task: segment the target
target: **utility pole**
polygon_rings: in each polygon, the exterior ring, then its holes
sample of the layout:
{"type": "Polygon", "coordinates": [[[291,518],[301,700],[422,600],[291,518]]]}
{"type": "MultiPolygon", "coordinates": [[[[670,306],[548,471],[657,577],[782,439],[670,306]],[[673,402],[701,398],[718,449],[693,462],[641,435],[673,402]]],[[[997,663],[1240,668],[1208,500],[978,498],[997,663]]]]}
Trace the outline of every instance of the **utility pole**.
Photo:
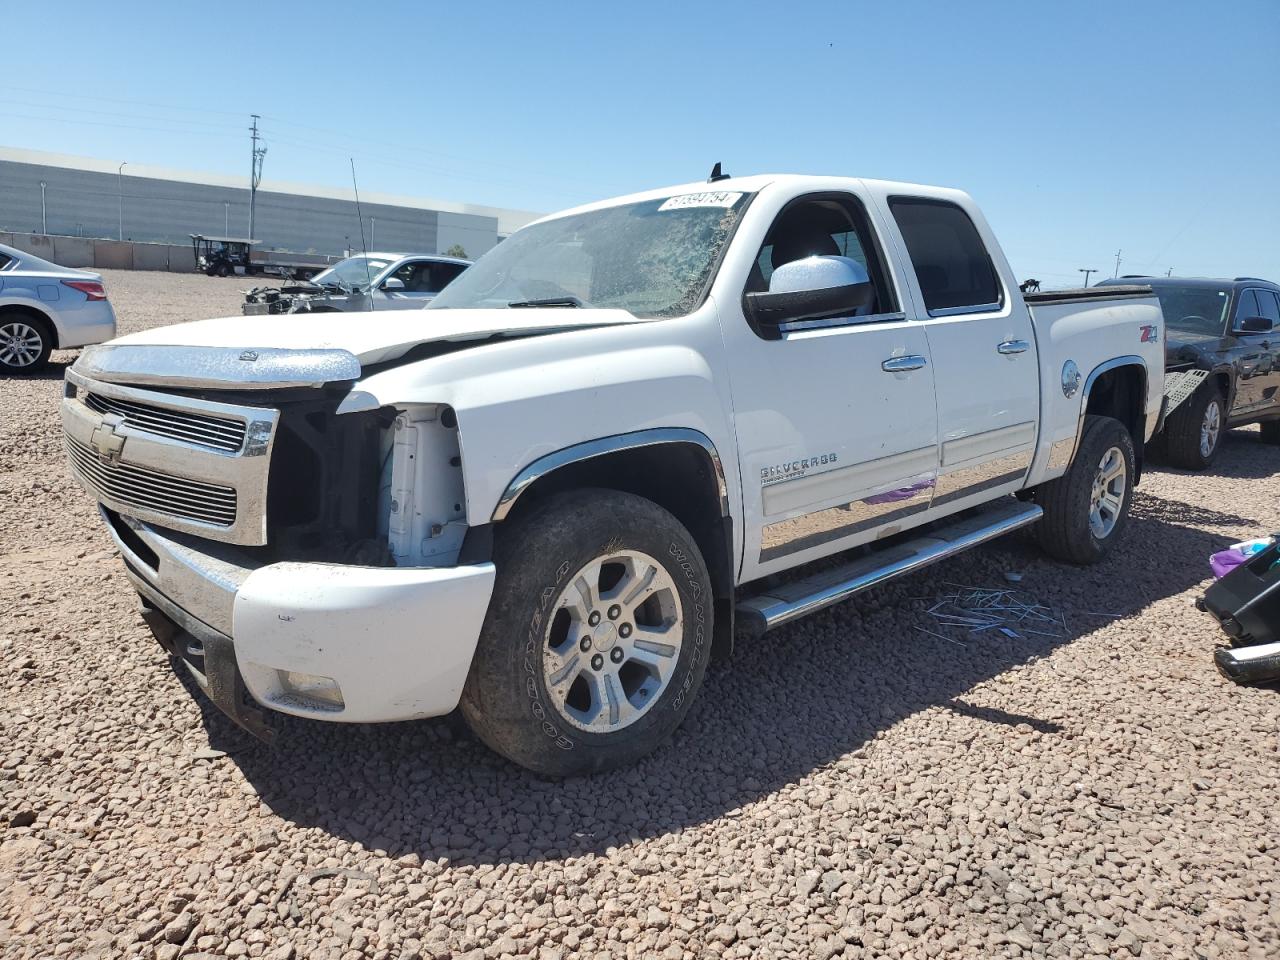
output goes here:
{"type": "Polygon", "coordinates": [[[46,188],[47,184],[44,180],[40,181],[41,195],[42,227],[42,235],[48,235],[47,224],[46,201],[46,188]]]}
{"type": "Polygon", "coordinates": [[[1113,278],[1117,278],[1121,262],[1121,255],[1122,251],[1118,249],[1115,259],[1115,269],[1113,274],[1113,278]]]}
{"type": "Polygon", "coordinates": [[[251,115],[252,119],[251,134],[251,166],[248,240],[252,241],[254,237],[256,191],[260,183],[263,160],[267,151],[265,144],[259,148],[258,122],[260,115],[251,115]]]}
{"type": "Polygon", "coordinates": [[[1087,288],[1090,274],[1098,272],[1096,268],[1079,268],[1078,271],[1084,274],[1084,287],[1087,288]]]}
{"type": "Polygon", "coordinates": [[[1166,275],[1167,277],[1171,277],[1172,273],[1172,267],[1170,267],[1167,272],[1166,275]]]}
{"type": "Polygon", "coordinates": [[[123,166],[127,165],[127,162],[121,162],[118,168],[118,239],[123,241],[122,200],[123,196],[122,179],[122,174],[123,166]]]}

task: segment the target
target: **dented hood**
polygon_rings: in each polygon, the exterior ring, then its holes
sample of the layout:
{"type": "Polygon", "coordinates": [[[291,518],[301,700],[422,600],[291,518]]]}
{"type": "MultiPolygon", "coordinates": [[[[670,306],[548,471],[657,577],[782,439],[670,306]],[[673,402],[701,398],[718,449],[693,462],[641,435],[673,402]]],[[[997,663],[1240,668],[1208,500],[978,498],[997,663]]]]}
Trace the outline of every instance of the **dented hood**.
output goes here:
{"type": "Polygon", "coordinates": [[[225,317],[162,327],[123,336],[100,346],[87,348],[74,368],[83,375],[115,382],[228,389],[310,385],[356,378],[363,367],[395,360],[415,346],[436,342],[479,343],[497,338],[534,336],[587,328],[649,322],[620,310],[548,307],[515,309],[452,309],[225,317]]]}

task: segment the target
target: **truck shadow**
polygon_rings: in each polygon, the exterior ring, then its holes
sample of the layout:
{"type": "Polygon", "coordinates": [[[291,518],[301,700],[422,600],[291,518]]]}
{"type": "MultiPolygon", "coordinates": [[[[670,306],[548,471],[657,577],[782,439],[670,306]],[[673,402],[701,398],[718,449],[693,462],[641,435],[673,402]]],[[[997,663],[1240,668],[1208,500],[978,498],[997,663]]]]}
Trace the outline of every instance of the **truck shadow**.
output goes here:
{"type": "Polygon", "coordinates": [[[1222,447],[1213,465],[1204,471],[1191,471],[1173,465],[1161,454],[1154,452],[1147,459],[1147,466],[1151,471],[1186,477],[1194,477],[1202,475],[1236,479],[1274,478],[1277,470],[1276,446],[1262,441],[1260,433],[1256,426],[1232,429],[1225,433],[1222,440],[1222,447]]]}
{"type": "MultiPolygon", "coordinates": [[[[559,860],[670,833],[715,819],[830,765],[840,765],[852,779],[878,734],[919,711],[939,707],[962,715],[974,724],[1027,725],[1048,737],[1072,734],[1051,720],[968,703],[963,695],[985,681],[1206,580],[1208,554],[1229,544],[1252,520],[1138,493],[1125,541],[1102,565],[1082,572],[1046,560],[1026,535],[1015,535],[886,586],[752,643],[740,642],[731,660],[713,665],[688,720],[670,742],[631,768],[558,782],[542,780],[489,753],[453,717],[395,725],[347,726],[280,718],[281,747],[269,750],[233,726],[194,689],[212,745],[227,751],[268,807],[285,819],[391,855],[471,864],[559,860]],[[948,591],[948,582],[1007,587],[1003,574],[1013,569],[1022,574],[1019,591],[1065,614],[1065,638],[999,637],[994,630],[961,645],[930,637],[916,628],[937,626],[925,613],[934,595],[948,591]]],[[[1211,651],[1205,648],[1202,667],[1212,673],[1211,651]]]]}

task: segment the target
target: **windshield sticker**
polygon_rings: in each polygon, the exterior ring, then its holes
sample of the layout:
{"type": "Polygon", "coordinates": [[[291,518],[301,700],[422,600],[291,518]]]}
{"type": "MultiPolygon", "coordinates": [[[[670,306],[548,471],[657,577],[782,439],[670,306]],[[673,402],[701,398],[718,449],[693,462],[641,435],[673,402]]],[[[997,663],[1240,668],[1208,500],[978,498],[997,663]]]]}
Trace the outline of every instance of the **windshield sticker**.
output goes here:
{"type": "Polygon", "coordinates": [[[732,208],[741,198],[743,193],[718,191],[688,194],[670,197],[658,208],[659,212],[671,210],[677,210],[698,207],[711,207],[732,208]]]}

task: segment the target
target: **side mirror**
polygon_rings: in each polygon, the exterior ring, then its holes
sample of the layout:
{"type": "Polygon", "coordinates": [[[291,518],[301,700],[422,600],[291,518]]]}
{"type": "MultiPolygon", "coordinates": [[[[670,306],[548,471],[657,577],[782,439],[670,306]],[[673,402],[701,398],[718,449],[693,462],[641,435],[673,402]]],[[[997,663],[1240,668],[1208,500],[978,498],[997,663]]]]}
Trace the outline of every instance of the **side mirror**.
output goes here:
{"type": "Polygon", "coordinates": [[[781,265],[771,274],[769,291],[748,293],[744,299],[744,309],[752,323],[763,328],[775,328],[786,323],[807,320],[856,315],[869,309],[874,301],[874,291],[865,268],[854,259],[838,256],[813,256],[781,265]]]}
{"type": "Polygon", "coordinates": [[[1274,326],[1272,319],[1256,316],[1247,317],[1240,321],[1233,331],[1234,333],[1253,334],[1261,334],[1272,333],[1274,326]]]}
{"type": "Polygon", "coordinates": [[[382,283],[381,287],[385,292],[397,291],[401,291],[405,290],[405,284],[401,279],[394,277],[390,277],[382,283]]]}

